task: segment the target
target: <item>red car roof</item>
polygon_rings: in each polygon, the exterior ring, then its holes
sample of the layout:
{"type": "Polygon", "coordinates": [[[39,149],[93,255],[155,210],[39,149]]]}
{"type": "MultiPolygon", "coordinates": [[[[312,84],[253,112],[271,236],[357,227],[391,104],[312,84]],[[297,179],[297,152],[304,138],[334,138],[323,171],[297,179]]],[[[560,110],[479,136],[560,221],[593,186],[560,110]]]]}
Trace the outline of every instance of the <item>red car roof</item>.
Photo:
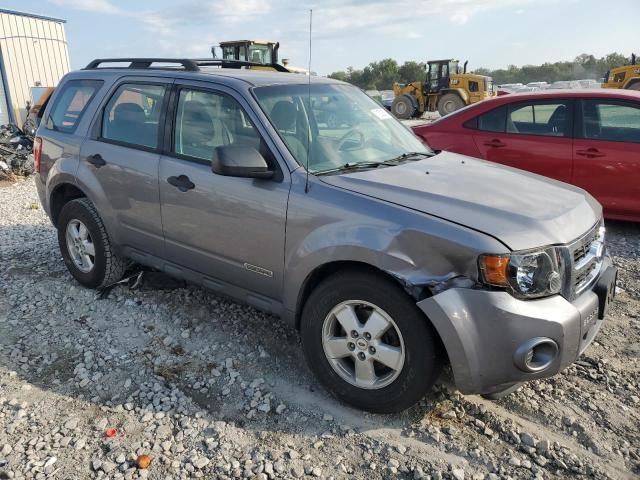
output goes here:
{"type": "Polygon", "coordinates": [[[482,112],[488,111],[497,106],[522,101],[545,99],[543,100],[574,98],[602,98],[640,101],[640,92],[635,90],[594,88],[595,89],[559,89],[530,92],[514,93],[496,97],[470,105],[458,111],[437,119],[431,123],[424,125],[417,125],[411,128],[415,130],[427,129],[433,126],[434,128],[446,122],[450,119],[465,118],[470,118],[482,112]]]}

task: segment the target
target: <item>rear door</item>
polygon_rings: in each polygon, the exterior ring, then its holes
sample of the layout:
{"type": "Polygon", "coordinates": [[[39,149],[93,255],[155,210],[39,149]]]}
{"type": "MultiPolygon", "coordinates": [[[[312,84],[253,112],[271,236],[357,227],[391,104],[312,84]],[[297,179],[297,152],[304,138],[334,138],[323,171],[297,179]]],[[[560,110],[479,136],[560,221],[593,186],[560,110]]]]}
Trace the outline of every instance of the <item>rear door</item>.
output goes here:
{"type": "Polygon", "coordinates": [[[640,102],[593,98],[580,101],[579,115],[574,146],[574,170],[573,183],[585,189],[598,199],[605,209],[605,214],[612,217],[640,220],[640,102]]]}
{"type": "Polygon", "coordinates": [[[572,128],[573,102],[568,100],[540,100],[520,102],[504,105],[481,115],[472,121],[469,126],[474,129],[473,139],[481,155],[485,159],[567,182],[571,182],[572,168],[572,128]]]}
{"type": "MultiPolygon", "coordinates": [[[[110,216],[108,223],[118,226],[113,233],[116,243],[127,249],[162,257],[164,249],[159,199],[158,172],[160,155],[161,127],[172,80],[150,77],[131,77],[121,79],[113,86],[96,115],[90,136],[81,146],[78,174],[79,182],[87,186],[101,215],[110,216]]],[[[137,260],[145,262],[140,256],[137,260]]]]}

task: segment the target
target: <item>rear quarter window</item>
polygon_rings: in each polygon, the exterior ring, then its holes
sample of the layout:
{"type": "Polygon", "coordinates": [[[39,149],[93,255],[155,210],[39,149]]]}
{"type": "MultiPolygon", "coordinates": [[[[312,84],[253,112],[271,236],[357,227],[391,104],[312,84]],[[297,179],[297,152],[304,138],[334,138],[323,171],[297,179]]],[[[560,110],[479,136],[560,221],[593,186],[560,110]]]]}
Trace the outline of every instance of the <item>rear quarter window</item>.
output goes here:
{"type": "Polygon", "coordinates": [[[70,80],[63,85],[53,105],[46,123],[46,129],[66,133],[73,133],[76,129],[87,107],[97,92],[103,84],[103,80],[70,80]]]}

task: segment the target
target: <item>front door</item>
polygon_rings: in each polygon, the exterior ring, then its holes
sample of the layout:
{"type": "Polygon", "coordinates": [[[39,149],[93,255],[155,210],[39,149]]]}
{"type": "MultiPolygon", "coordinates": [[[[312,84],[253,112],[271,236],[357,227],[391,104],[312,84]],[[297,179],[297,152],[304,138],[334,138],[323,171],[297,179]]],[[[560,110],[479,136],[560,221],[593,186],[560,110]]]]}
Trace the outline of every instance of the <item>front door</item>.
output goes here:
{"type": "Polygon", "coordinates": [[[478,117],[476,130],[473,135],[477,147],[484,159],[521,169],[570,183],[572,172],[572,113],[573,105],[571,101],[555,100],[553,101],[529,101],[501,106],[478,117]]]}
{"type": "Polygon", "coordinates": [[[573,183],[590,192],[603,206],[608,216],[623,219],[640,220],[640,102],[624,101],[609,99],[586,99],[581,101],[581,112],[573,151],[575,164],[573,183]]]}
{"type": "Polygon", "coordinates": [[[281,294],[283,274],[286,211],[289,192],[289,172],[279,167],[251,116],[244,100],[235,99],[231,91],[222,87],[218,90],[211,90],[211,84],[199,84],[195,82],[178,85],[172,108],[171,118],[173,123],[171,145],[164,145],[170,152],[161,158],[159,175],[162,215],[168,260],[179,268],[185,268],[203,275],[205,285],[241,297],[253,304],[259,303],[253,293],[269,299],[278,299],[281,294]],[[275,179],[265,180],[225,176],[212,173],[211,160],[216,146],[239,145],[250,146],[261,152],[277,173],[275,179]]]}
{"type": "Polygon", "coordinates": [[[163,109],[168,99],[168,93],[171,81],[144,77],[144,79],[124,79],[114,87],[105,104],[97,113],[91,136],[81,145],[78,175],[79,181],[89,186],[94,196],[93,200],[103,216],[110,216],[106,222],[118,226],[113,233],[116,243],[124,247],[157,256],[162,256],[164,245],[160,212],[158,180],[160,127],[163,109]]]}

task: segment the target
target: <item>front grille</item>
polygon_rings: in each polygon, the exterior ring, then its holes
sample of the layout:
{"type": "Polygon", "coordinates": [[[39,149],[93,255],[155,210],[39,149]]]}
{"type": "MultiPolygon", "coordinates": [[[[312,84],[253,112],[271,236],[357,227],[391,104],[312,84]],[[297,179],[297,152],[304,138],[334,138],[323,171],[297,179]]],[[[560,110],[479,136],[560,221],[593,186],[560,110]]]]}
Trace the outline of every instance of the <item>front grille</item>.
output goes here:
{"type": "Polygon", "coordinates": [[[601,269],[604,253],[604,230],[600,221],[583,236],[568,246],[571,260],[571,287],[570,296],[574,298],[590,287],[597,277],[601,269]]]}
{"type": "Polygon", "coordinates": [[[576,245],[573,254],[574,263],[580,262],[587,254],[591,245],[596,238],[597,237],[598,229],[594,228],[576,245]]]}

